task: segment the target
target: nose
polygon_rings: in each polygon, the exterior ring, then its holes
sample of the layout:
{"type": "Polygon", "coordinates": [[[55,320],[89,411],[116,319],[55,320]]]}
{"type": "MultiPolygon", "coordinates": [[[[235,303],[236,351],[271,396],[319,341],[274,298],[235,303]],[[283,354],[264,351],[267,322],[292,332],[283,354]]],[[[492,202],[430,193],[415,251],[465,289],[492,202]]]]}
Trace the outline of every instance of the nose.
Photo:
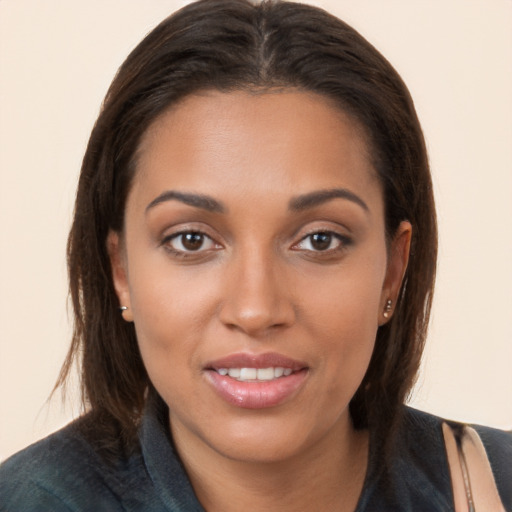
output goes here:
{"type": "Polygon", "coordinates": [[[283,268],[276,260],[275,256],[269,254],[262,250],[256,251],[243,252],[229,262],[225,282],[224,295],[220,311],[220,319],[229,328],[241,331],[252,337],[262,337],[278,329],[282,329],[290,326],[294,323],[296,314],[291,297],[292,283],[289,283],[283,268]]]}

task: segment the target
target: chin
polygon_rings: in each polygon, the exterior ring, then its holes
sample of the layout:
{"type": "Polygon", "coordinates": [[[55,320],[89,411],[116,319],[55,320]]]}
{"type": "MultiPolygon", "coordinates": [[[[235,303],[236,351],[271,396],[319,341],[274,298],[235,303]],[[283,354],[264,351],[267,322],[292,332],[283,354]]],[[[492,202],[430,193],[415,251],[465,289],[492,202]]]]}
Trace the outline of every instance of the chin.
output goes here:
{"type": "Polygon", "coordinates": [[[263,416],[261,411],[253,411],[242,418],[237,418],[230,421],[224,417],[222,421],[210,424],[210,428],[198,434],[208,447],[227,459],[248,463],[265,464],[275,464],[287,461],[297,456],[302,456],[310,451],[314,451],[314,447],[324,441],[332,438],[342,431],[341,427],[344,422],[341,417],[324,424],[315,424],[313,415],[305,415],[300,418],[294,417],[286,417],[283,413],[272,415],[267,411],[263,416]]]}

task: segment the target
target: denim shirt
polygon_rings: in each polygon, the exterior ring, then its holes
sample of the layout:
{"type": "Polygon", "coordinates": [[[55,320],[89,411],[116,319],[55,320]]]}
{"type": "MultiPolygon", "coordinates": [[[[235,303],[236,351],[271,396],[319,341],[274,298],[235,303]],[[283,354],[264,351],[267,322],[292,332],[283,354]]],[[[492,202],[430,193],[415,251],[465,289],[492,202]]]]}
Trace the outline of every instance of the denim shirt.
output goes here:
{"type": "MultiPolygon", "coordinates": [[[[0,468],[0,510],[12,512],[53,511],[91,511],[198,512],[204,510],[198,501],[182,465],[173,448],[166,419],[165,405],[161,401],[147,409],[140,428],[140,449],[126,457],[121,457],[113,464],[107,463],[84,438],[75,421],[66,427],[9,458],[0,468]]],[[[372,458],[371,439],[368,471],[356,512],[405,512],[454,511],[450,477],[442,431],[442,419],[410,408],[405,408],[403,421],[397,435],[391,459],[391,476],[385,480],[372,458]]],[[[475,427],[486,447],[500,495],[507,511],[512,511],[512,434],[485,427],[475,427]]]]}

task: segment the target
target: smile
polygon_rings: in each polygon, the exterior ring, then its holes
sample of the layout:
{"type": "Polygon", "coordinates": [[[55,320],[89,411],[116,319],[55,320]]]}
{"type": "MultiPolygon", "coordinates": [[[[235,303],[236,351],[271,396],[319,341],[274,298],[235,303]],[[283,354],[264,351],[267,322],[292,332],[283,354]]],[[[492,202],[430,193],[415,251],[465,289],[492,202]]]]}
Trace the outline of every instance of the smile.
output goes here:
{"type": "Polygon", "coordinates": [[[279,367],[255,368],[241,367],[243,368],[220,368],[216,370],[219,375],[224,376],[228,376],[239,381],[244,382],[273,381],[272,380],[291,375],[293,370],[290,368],[279,367]]]}
{"type": "Polygon", "coordinates": [[[278,406],[292,399],[300,390],[308,379],[309,367],[305,362],[298,361],[277,353],[254,354],[238,353],[214,361],[206,365],[204,373],[206,380],[217,395],[227,403],[238,408],[251,409],[261,409],[278,406]]]}

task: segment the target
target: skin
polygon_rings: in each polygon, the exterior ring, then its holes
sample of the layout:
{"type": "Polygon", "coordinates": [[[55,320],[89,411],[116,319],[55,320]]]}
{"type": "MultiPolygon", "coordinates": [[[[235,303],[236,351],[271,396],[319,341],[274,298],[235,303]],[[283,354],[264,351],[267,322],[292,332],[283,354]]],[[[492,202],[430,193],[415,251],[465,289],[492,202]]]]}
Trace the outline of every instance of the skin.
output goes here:
{"type": "Polygon", "coordinates": [[[110,233],[108,243],[119,304],[126,305],[125,320],[134,322],[143,360],[153,384],[170,407],[170,424],[175,443],[200,501],[207,510],[354,510],[363,485],[368,455],[368,433],[354,431],[347,408],[368,367],[378,327],[390,319],[383,316],[386,300],[397,296],[407,263],[412,226],[403,221],[392,241],[386,243],[382,189],[371,163],[363,131],[358,124],[323,98],[314,94],[292,91],[262,94],[209,92],[188,97],[157,119],[142,139],[135,179],[127,200],[124,233],[110,233]],[[228,403],[218,395],[205,376],[206,363],[239,352],[254,354],[273,352],[307,363],[306,377],[297,391],[277,406],[261,409],[244,409],[228,403]],[[224,212],[211,211],[171,198],[154,202],[168,190],[209,196],[222,204],[224,212]],[[359,198],[335,197],[298,211],[289,207],[297,196],[332,189],[345,189],[359,198]],[[201,232],[196,250],[188,250],[182,232],[201,232]],[[327,233],[327,245],[315,244],[311,233],[327,233]]]}

